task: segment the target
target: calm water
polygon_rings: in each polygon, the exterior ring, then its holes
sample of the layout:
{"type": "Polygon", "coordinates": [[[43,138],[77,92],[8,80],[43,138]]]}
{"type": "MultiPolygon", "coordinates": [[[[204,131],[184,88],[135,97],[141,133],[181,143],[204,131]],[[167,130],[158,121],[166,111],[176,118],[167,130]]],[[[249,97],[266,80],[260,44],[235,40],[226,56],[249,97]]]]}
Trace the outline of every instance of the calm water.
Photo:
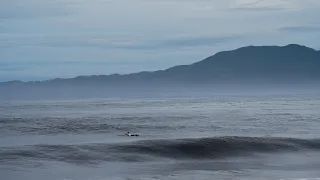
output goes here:
{"type": "Polygon", "coordinates": [[[96,99],[84,100],[21,102],[0,102],[0,170],[1,180],[104,180],[109,179],[122,180],[145,179],[168,179],[172,180],[197,179],[305,179],[320,179],[320,96],[283,96],[230,97],[201,98],[135,99],[124,100],[116,99],[96,99]],[[139,134],[139,137],[128,137],[123,135],[128,131],[139,134]]]}

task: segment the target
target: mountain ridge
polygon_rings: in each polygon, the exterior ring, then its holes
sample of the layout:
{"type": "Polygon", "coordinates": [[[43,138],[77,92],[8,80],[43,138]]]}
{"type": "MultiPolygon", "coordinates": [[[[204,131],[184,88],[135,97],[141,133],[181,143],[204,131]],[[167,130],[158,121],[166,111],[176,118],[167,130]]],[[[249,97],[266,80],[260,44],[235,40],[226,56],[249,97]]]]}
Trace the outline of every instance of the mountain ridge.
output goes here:
{"type": "Polygon", "coordinates": [[[37,99],[78,98],[117,97],[137,96],[142,97],[148,96],[152,97],[157,96],[193,96],[202,95],[208,93],[240,93],[253,94],[260,91],[267,93],[278,91],[287,94],[291,91],[300,92],[310,92],[315,93],[320,92],[320,51],[304,46],[293,44],[283,46],[249,46],[240,48],[233,50],[219,52],[200,61],[187,65],[178,65],[167,69],[155,71],[145,71],[122,75],[118,74],[104,75],[80,76],[65,79],[57,78],[44,81],[32,81],[28,82],[16,81],[12,81],[0,83],[0,100],[23,99],[37,99]]]}
{"type": "MultiPolygon", "coordinates": [[[[151,79],[158,79],[155,74],[176,73],[188,73],[185,71],[190,71],[190,73],[200,73],[198,72],[194,72],[190,69],[207,68],[208,65],[213,66],[219,66],[218,68],[229,66],[229,68],[237,66],[233,63],[237,63],[236,61],[243,61],[240,63],[244,63],[244,58],[252,55],[259,56],[263,56],[260,54],[268,54],[268,51],[273,51],[274,57],[270,56],[268,60],[272,60],[277,56],[283,55],[283,53],[288,53],[297,52],[297,55],[301,54],[302,55],[314,53],[319,55],[317,56],[320,57],[320,51],[310,48],[306,46],[295,44],[289,44],[285,46],[247,46],[238,48],[233,50],[223,51],[219,52],[200,61],[191,64],[185,65],[179,65],[168,68],[163,70],[151,71],[144,71],[126,74],[118,74],[102,75],[104,74],[96,75],[83,75],[77,76],[73,78],[58,78],[50,79],[42,81],[30,81],[24,82],[19,80],[0,82],[0,84],[7,84],[5,85],[24,83],[22,84],[29,83],[35,84],[42,83],[47,83],[67,81],[78,81],[83,80],[88,81],[89,79],[96,80],[109,80],[111,79],[120,80],[129,78],[145,80],[149,79],[145,76],[150,76],[151,79]],[[235,57],[229,57],[233,55],[239,56],[235,62],[235,57]],[[232,62],[227,58],[234,58],[232,62]],[[217,64],[211,64],[215,62],[217,64]]],[[[253,61],[259,61],[258,58],[253,61]]],[[[296,60],[293,57],[292,60],[296,60]]],[[[299,58],[298,61],[301,62],[299,58]]],[[[220,72],[223,73],[224,71],[220,72]]],[[[239,64],[236,65],[239,66],[239,64]]]]}

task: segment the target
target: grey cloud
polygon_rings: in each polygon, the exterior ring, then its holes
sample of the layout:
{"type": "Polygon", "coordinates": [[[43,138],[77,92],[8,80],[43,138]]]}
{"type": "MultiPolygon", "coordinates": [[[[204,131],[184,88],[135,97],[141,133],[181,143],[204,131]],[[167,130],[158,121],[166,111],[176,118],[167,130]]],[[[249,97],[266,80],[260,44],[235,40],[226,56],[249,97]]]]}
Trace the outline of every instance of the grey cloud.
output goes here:
{"type": "MultiPolygon", "coordinates": [[[[32,67],[41,66],[48,66],[61,65],[62,63],[63,62],[55,61],[30,61],[26,62],[16,61],[12,61],[10,62],[0,62],[0,71],[20,71],[32,68],[32,67]]],[[[64,66],[65,65],[78,64],[81,62],[71,61],[63,61],[64,66]]]]}
{"type": "Polygon", "coordinates": [[[174,38],[163,40],[154,40],[136,41],[130,40],[124,41],[108,40],[102,37],[101,40],[95,40],[88,37],[70,37],[66,36],[60,37],[53,36],[53,37],[47,36],[31,37],[32,41],[29,37],[23,38],[12,38],[7,39],[3,37],[0,37],[0,47],[5,48],[23,47],[28,48],[36,46],[47,47],[86,47],[99,48],[116,49],[139,50],[146,50],[176,48],[180,48],[202,46],[212,46],[232,41],[235,41],[243,37],[240,35],[221,35],[219,36],[210,36],[192,37],[188,37],[174,38]]]}
{"type": "Polygon", "coordinates": [[[241,11],[250,12],[259,11],[257,12],[262,11],[278,11],[283,10],[288,8],[278,7],[238,7],[236,8],[232,8],[229,10],[241,11]]]}
{"type": "Polygon", "coordinates": [[[285,27],[279,28],[279,31],[297,32],[320,32],[320,26],[292,26],[290,27],[285,27]]]}
{"type": "Polygon", "coordinates": [[[0,19],[22,19],[35,18],[53,16],[65,16],[71,13],[70,12],[64,6],[64,2],[57,0],[54,1],[44,0],[3,0],[0,3],[0,19]]]}
{"type": "Polygon", "coordinates": [[[257,1],[249,2],[245,3],[245,2],[241,5],[237,7],[230,8],[230,10],[243,11],[247,12],[256,11],[276,11],[288,9],[287,5],[288,5],[293,2],[290,1],[292,0],[279,0],[279,2],[283,2],[288,4],[286,5],[284,4],[274,4],[272,3],[268,4],[264,4],[264,3],[269,1],[265,0],[255,0],[257,1]]]}
{"type": "Polygon", "coordinates": [[[188,37],[176,39],[172,39],[157,41],[152,43],[141,45],[125,47],[124,48],[141,50],[144,49],[153,49],[172,48],[184,48],[188,47],[205,46],[213,46],[227,42],[234,41],[240,38],[241,38],[241,36],[231,35],[229,36],[216,36],[196,37],[188,37]]]}
{"type": "Polygon", "coordinates": [[[0,71],[21,71],[29,68],[25,67],[0,67],[0,71]]]}
{"type": "MultiPolygon", "coordinates": [[[[7,62],[0,62],[0,67],[3,67],[15,65],[52,65],[61,63],[61,62],[45,61],[33,61],[23,62],[24,61],[15,62],[17,61],[13,62],[9,61],[7,62]]],[[[63,61],[63,63],[67,64],[71,64],[76,63],[78,62],[72,61],[63,61]]]]}
{"type": "MultiPolygon", "coordinates": [[[[45,61],[14,61],[0,62],[0,68],[7,68],[9,69],[13,67],[26,67],[35,66],[52,65],[60,65],[62,62],[58,61],[47,61],[43,60],[45,61]]],[[[80,62],[74,61],[63,61],[63,65],[64,64],[68,65],[71,64],[76,64],[80,62]]]]}

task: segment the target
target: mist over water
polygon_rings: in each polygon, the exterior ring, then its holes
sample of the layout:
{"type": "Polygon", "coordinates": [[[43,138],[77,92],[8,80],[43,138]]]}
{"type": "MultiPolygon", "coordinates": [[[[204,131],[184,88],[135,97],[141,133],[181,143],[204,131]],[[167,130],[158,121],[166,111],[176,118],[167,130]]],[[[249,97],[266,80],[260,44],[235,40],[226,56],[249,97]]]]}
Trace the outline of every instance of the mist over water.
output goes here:
{"type": "Polygon", "coordinates": [[[287,95],[263,95],[230,95],[205,97],[173,98],[131,98],[113,99],[51,100],[27,101],[2,101],[0,105],[0,168],[1,176],[5,179],[45,179],[54,180],[73,179],[77,180],[128,179],[279,179],[308,179],[320,177],[320,161],[319,157],[320,141],[320,96],[316,95],[297,94],[287,95]],[[125,132],[138,133],[138,137],[126,137],[125,132]]]}

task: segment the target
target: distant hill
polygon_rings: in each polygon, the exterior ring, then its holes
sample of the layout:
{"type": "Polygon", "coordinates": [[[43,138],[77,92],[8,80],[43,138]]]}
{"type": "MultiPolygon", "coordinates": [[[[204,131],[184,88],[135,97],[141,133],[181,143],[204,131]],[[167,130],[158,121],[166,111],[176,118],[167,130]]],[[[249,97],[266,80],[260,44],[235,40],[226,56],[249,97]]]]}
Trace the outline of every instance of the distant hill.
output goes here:
{"type": "Polygon", "coordinates": [[[102,94],[111,89],[126,92],[132,92],[132,89],[154,88],[158,90],[165,87],[177,87],[181,86],[185,87],[192,86],[215,86],[228,85],[232,86],[249,84],[254,85],[273,85],[277,84],[310,85],[320,85],[320,52],[308,47],[292,44],[283,47],[277,46],[253,46],[243,47],[235,50],[220,52],[194,64],[177,66],[165,70],[161,70],[153,72],[144,72],[122,75],[115,74],[109,75],[81,76],[69,79],[54,79],[45,81],[31,82],[12,81],[8,82],[0,83],[0,93],[9,96],[19,96],[31,94],[37,95],[37,92],[60,95],[65,94],[68,90],[70,94],[82,93],[92,91],[102,94]]]}

